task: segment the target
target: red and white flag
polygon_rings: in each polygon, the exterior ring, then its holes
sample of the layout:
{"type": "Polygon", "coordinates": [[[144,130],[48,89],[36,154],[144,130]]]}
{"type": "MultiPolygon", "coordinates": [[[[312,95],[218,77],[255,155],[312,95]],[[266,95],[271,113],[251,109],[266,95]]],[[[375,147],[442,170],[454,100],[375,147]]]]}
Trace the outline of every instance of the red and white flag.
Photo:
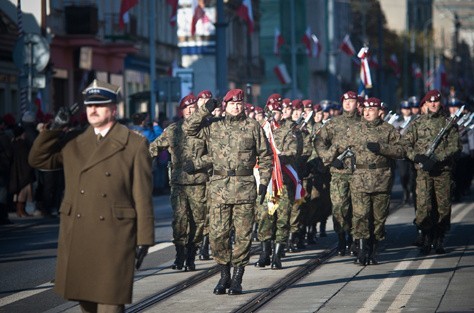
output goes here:
{"type": "Polygon", "coordinates": [[[387,63],[392,69],[397,77],[399,77],[401,72],[401,70],[398,61],[397,56],[394,54],[392,54],[387,62],[387,63]]]}
{"type": "Polygon", "coordinates": [[[364,47],[363,46],[357,55],[361,62],[360,73],[360,77],[361,81],[366,89],[372,87],[372,82],[369,64],[368,60],[369,56],[368,51],[368,47],[364,47]]]}
{"type": "Polygon", "coordinates": [[[316,36],[316,35],[312,34],[311,29],[310,27],[307,27],[306,31],[303,37],[302,36],[302,41],[306,48],[306,52],[309,57],[311,57],[316,58],[319,54],[321,50],[320,42],[316,36]]]}
{"type": "Polygon", "coordinates": [[[350,38],[348,34],[346,34],[340,46],[340,50],[341,50],[348,55],[352,57],[353,56],[356,54],[355,50],[351,42],[350,38]]]}
{"type": "Polygon", "coordinates": [[[280,47],[285,43],[284,39],[281,34],[279,29],[277,28],[275,28],[274,43],[273,49],[274,53],[274,54],[278,56],[280,53],[280,47]]]}
{"type": "Polygon", "coordinates": [[[205,12],[204,9],[205,3],[204,5],[204,0],[193,0],[192,5],[193,16],[191,24],[191,32],[192,36],[194,36],[196,31],[196,25],[199,20],[202,20],[202,23],[206,23],[209,22],[209,18],[207,17],[205,12]]]}
{"type": "Polygon", "coordinates": [[[171,6],[171,10],[170,19],[169,21],[171,26],[176,26],[177,20],[177,14],[178,4],[178,0],[167,0],[167,4],[171,6]]]}
{"type": "Polygon", "coordinates": [[[252,7],[251,0],[243,0],[241,5],[237,8],[236,13],[236,14],[246,22],[247,26],[247,30],[249,34],[253,32],[254,30],[254,24],[252,7]]]}
{"type": "Polygon", "coordinates": [[[123,29],[125,28],[125,24],[129,23],[129,13],[130,9],[136,5],[137,5],[139,0],[122,0],[120,9],[119,18],[119,26],[122,30],[123,29]]]}
{"type": "Polygon", "coordinates": [[[281,83],[282,84],[286,85],[292,82],[292,80],[288,72],[285,64],[284,63],[278,64],[280,65],[275,66],[274,71],[281,83]]]}
{"type": "Polygon", "coordinates": [[[438,67],[435,71],[434,82],[434,88],[440,90],[444,88],[448,87],[448,82],[445,67],[443,62],[441,62],[438,67]]]}
{"type": "Polygon", "coordinates": [[[369,58],[369,64],[371,68],[378,69],[380,67],[377,56],[375,55],[370,55],[369,58]]]}
{"type": "Polygon", "coordinates": [[[419,79],[423,77],[423,75],[420,67],[417,63],[413,63],[412,66],[412,74],[414,78],[419,79]]]}

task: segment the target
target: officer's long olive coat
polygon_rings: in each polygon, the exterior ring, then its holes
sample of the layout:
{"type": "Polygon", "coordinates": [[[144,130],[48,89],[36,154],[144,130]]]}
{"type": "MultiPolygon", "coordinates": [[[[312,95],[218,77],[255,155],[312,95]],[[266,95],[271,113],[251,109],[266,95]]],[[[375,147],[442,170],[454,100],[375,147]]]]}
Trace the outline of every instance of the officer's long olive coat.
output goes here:
{"type": "Polygon", "coordinates": [[[60,228],[55,285],[55,290],[66,299],[89,301],[108,304],[123,304],[131,302],[133,281],[135,249],[136,245],[154,245],[154,221],[152,203],[151,161],[145,138],[131,132],[124,126],[115,124],[103,140],[98,144],[92,127],[68,142],[62,149],[56,148],[61,131],[44,131],[37,138],[30,153],[29,162],[33,167],[47,169],[64,167],[66,187],[63,201],[60,208],[60,228]]]}

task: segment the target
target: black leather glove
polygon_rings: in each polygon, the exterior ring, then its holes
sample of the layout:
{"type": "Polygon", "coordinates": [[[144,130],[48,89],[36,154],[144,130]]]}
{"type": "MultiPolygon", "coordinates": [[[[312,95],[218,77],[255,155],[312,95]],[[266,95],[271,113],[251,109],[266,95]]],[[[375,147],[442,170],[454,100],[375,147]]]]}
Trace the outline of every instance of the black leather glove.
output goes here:
{"type": "Polygon", "coordinates": [[[375,154],[379,154],[380,152],[380,144],[377,142],[367,142],[367,149],[375,154]]]}
{"type": "Polygon", "coordinates": [[[61,129],[68,125],[70,121],[71,115],[68,108],[62,107],[61,106],[54,118],[52,123],[50,127],[50,129],[61,129]]]}
{"type": "Polygon", "coordinates": [[[195,165],[194,165],[193,161],[189,160],[184,163],[182,167],[184,172],[188,173],[188,174],[192,173],[196,171],[195,165]]]}
{"type": "Polygon", "coordinates": [[[210,98],[212,99],[207,100],[205,104],[205,106],[209,113],[212,113],[214,110],[218,105],[218,101],[216,99],[210,98]]]}
{"type": "Polygon", "coordinates": [[[414,163],[420,163],[420,164],[426,161],[429,158],[426,155],[422,154],[419,154],[415,155],[414,159],[414,163]]]}
{"type": "Polygon", "coordinates": [[[428,158],[427,156],[426,160],[422,161],[421,164],[423,170],[427,172],[431,171],[437,162],[434,158],[428,158]]]}
{"type": "Polygon", "coordinates": [[[331,166],[337,169],[342,169],[344,168],[344,164],[341,160],[337,159],[336,159],[331,162],[331,166]]]}
{"type": "Polygon", "coordinates": [[[145,257],[148,253],[149,246],[147,245],[141,245],[136,247],[136,263],[135,268],[138,270],[140,268],[143,261],[145,257]]]}
{"type": "Polygon", "coordinates": [[[267,191],[267,186],[266,186],[262,184],[260,184],[259,186],[258,193],[259,197],[260,195],[260,205],[262,205],[264,201],[267,191]]]}

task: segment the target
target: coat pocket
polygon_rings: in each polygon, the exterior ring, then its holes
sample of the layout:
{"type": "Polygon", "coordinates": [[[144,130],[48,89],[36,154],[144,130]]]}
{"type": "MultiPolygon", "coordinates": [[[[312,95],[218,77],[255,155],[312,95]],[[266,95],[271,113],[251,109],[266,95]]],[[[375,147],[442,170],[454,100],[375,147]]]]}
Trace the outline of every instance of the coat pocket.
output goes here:
{"type": "Polygon", "coordinates": [[[112,208],[113,216],[116,218],[120,220],[121,219],[135,219],[136,217],[136,210],[130,207],[114,207],[112,208]]]}
{"type": "Polygon", "coordinates": [[[59,211],[60,216],[61,215],[65,215],[69,216],[71,214],[72,206],[69,202],[62,201],[59,211]]]}

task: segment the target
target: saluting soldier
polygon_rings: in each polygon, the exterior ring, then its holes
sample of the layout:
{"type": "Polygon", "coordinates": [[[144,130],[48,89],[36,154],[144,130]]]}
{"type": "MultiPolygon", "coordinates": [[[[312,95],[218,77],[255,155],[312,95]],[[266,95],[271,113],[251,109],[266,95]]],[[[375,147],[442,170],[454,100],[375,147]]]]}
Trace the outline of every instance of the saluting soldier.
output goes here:
{"type": "Polygon", "coordinates": [[[62,130],[68,123],[70,118],[67,110],[63,110],[58,113],[50,129],[42,131],[35,141],[29,155],[29,163],[34,167],[44,169],[64,168],[65,191],[60,210],[60,224],[55,282],[55,290],[66,299],[79,302],[83,312],[124,312],[124,304],[132,302],[132,296],[135,256],[140,260],[146,255],[149,246],[154,245],[154,218],[152,200],[152,181],[151,162],[147,139],[116,122],[119,87],[96,80],[83,91],[87,117],[90,125],[84,132],[66,142],[61,141],[64,134],[62,130]]]}
{"type": "Polygon", "coordinates": [[[445,233],[450,229],[451,203],[451,186],[453,159],[454,155],[461,150],[459,134],[455,127],[451,127],[436,146],[433,155],[426,155],[427,151],[434,142],[435,137],[447,124],[447,120],[441,109],[441,93],[437,90],[432,90],[427,92],[420,102],[420,106],[426,113],[421,115],[409,128],[403,138],[408,158],[414,162],[417,171],[416,184],[416,213],[415,224],[423,232],[424,240],[421,250],[421,254],[428,254],[431,250],[431,245],[434,245],[436,253],[445,254],[444,241],[445,233]]]}
{"type": "MultiPolygon", "coordinates": [[[[209,197],[213,199],[210,204],[210,240],[214,259],[219,265],[221,277],[214,290],[214,294],[224,294],[228,288],[229,295],[242,294],[242,279],[245,267],[248,263],[250,255],[251,237],[257,193],[264,197],[271,174],[272,153],[267,140],[259,123],[245,116],[243,100],[244,94],[241,89],[231,89],[222,100],[226,103],[225,112],[225,117],[215,118],[208,124],[203,123],[211,114],[218,105],[217,101],[213,99],[209,100],[183,123],[183,128],[187,134],[205,140],[208,148],[208,154],[203,157],[213,164],[213,173],[210,179],[209,188],[209,197]],[[260,181],[258,189],[252,172],[258,159],[260,181]],[[230,241],[231,227],[235,227],[235,242],[233,250],[230,241]],[[231,264],[234,268],[233,275],[231,280],[230,273],[231,264]]],[[[199,161],[194,158],[193,163],[199,161]]]]}
{"type": "Polygon", "coordinates": [[[194,95],[190,94],[181,100],[178,108],[180,114],[183,118],[167,127],[161,136],[151,143],[149,150],[152,157],[156,157],[164,150],[168,150],[171,156],[171,176],[170,180],[171,190],[170,198],[173,211],[173,220],[172,224],[173,234],[173,241],[176,251],[176,257],[172,269],[195,271],[195,264],[196,248],[201,244],[206,214],[206,183],[208,179],[207,171],[210,164],[194,162],[194,167],[186,167],[188,160],[202,160],[202,156],[207,153],[206,144],[204,140],[186,135],[182,128],[183,122],[191,116],[196,109],[198,100],[194,95]]]}
{"type": "Polygon", "coordinates": [[[351,147],[356,159],[355,169],[350,186],[353,209],[352,228],[352,235],[358,246],[357,260],[361,265],[378,263],[376,257],[378,242],[385,239],[385,223],[389,213],[390,194],[393,183],[393,175],[391,169],[393,158],[401,158],[405,155],[400,140],[400,135],[395,128],[380,117],[381,101],[377,98],[369,98],[364,101],[363,115],[361,121],[349,127],[347,142],[344,147],[351,147]]]}
{"type": "Polygon", "coordinates": [[[352,177],[353,167],[353,160],[350,158],[344,158],[342,166],[336,161],[340,151],[339,146],[347,137],[349,127],[359,122],[360,118],[357,112],[357,94],[352,91],[348,91],[341,96],[343,111],[342,115],[331,118],[320,130],[314,142],[318,154],[326,165],[331,165],[330,170],[331,175],[330,194],[331,198],[334,229],[338,236],[338,254],[342,256],[346,254],[346,245],[352,245],[352,238],[350,237],[352,213],[351,194],[350,182],[352,177]]]}

